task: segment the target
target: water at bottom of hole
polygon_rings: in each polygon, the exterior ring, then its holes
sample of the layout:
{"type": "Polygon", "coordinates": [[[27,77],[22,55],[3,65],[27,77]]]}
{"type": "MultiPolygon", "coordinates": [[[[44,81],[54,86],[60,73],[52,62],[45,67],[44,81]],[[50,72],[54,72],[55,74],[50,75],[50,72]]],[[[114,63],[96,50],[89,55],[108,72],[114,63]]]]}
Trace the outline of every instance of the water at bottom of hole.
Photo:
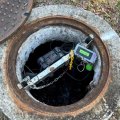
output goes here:
{"type": "MultiPolygon", "coordinates": [[[[50,86],[40,90],[37,90],[31,89],[30,92],[34,98],[41,102],[42,102],[48,105],[55,106],[60,106],[69,105],[74,103],[82,99],[87,94],[89,90],[88,87],[89,83],[93,80],[94,71],[85,71],[81,73],[79,73],[78,77],[79,75],[78,81],[74,80],[74,79],[68,75],[71,75],[71,72],[66,73],[64,76],[55,83],[51,85],[50,86]]],[[[55,79],[55,76],[59,75],[61,71],[60,70],[55,73],[54,77],[49,78],[52,80],[55,79]]],[[[64,68],[63,68],[62,71],[66,69],[64,68]]]]}

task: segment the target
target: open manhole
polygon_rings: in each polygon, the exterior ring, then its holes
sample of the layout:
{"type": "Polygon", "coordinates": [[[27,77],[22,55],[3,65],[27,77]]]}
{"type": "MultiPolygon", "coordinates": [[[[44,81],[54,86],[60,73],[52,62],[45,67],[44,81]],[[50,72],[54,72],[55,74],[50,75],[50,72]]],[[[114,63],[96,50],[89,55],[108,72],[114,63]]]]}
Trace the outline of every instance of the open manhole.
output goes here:
{"type": "MultiPolygon", "coordinates": [[[[17,32],[10,44],[8,48],[9,48],[7,52],[5,66],[6,81],[9,86],[10,90],[10,94],[17,105],[22,109],[42,115],[51,115],[55,116],[68,115],[74,115],[86,111],[90,109],[102,98],[104,94],[107,89],[110,77],[109,75],[110,71],[109,64],[109,56],[107,52],[106,48],[99,36],[95,30],[88,26],[83,22],[68,17],[60,16],[56,16],[52,17],[48,17],[35,21],[24,26],[21,31],[17,32]],[[54,72],[45,78],[44,81],[38,82],[35,86],[29,87],[25,89],[19,89],[18,84],[23,82],[23,81],[28,75],[31,80],[36,76],[36,80],[38,76],[37,75],[46,69],[46,65],[39,63],[43,60],[43,56],[47,56],[46,60],[49,56],[50,63],[54,57],[54,54],[49,52],[55,50],[59,53],[61,49],[64,55],[61,55],[61,59],[65,55],[67,55],[73,48],[74,50],[77,43],[82,44],[84,43],[86,39],[91,33],[94,37],[94,39],[90,47],[91,50],[96,53],[97,59],[93,67],[87,66],[89,64],[83,62],[75,57],[72,65],[72,70],[69,70],[70,65],[69,62],[63,65],[58,69],[55,72],[53,67],[48,67],[50,71],[54,71],[54,72]],[[47,54],[52,54],[52,58],[47,54]]],[[[84,50],[84,55],[90,56],[85,51],[84,50]]],[[[46,72],[43,73],[46,74],[46,72]]]]}
{"type": "MultiPolygon", "coordinates": [[[[77,70],[79,69],[83,69],[81,65],[80,68],[79,67],[79,65],[81,62],[77,60],[79,59],[75,59],[73,64],[74,68],[71,69],[73,70],[68,70],[68,66],[69,64],[62,66],[60,69],[53,73],[54,72],[50,73],[53,75],[51,75],[43,81],[42,82],[42,83],[37,84],[38,88],[37,89],[34,88],[29,90],[29,91],[34,98],[39,101],[49,105],[56,106],[60,106],[72,104],[78,101],[84,97],[87,93],[89,90],[89,85],[90,83],[93,79],[94,74],[94,70],[88,71],[84,68],[84,70],[80,72],[77,70]],[[57,82],[53,83],[52,82],[57,78],[63,74],[64,72],[64,74],[57,82]],[[43,86],[41,90],[39,87],[41,86],[43,86]],[[47,85],[51,83],[51,85],[47,85]]],[[[29,58],[26,63],[22,74],[23,78],[27,77],[25,76],[29,76],[32,78],[38,74],[43,71],[44,70],[42,70],[44,66],[43,67],[38,64],[40,63],[36,62],[39,60],[40,56],[44,55],[50,51],[57,47],[60,47],[62,51],[69,52],[73,47],[74,41],[72,44],[71,42],[67,43],[64,41],[65,42],[61,42],[57,40],[53,41],[47,42],[46,43],[41,45],[37,48],[35,49],[33,53],[30,54],[29,58]]],[[[65,38],[68,39],[70,38],[65,38]]],[[[50,57],[49,59],[51,59],[50,57]]]]}

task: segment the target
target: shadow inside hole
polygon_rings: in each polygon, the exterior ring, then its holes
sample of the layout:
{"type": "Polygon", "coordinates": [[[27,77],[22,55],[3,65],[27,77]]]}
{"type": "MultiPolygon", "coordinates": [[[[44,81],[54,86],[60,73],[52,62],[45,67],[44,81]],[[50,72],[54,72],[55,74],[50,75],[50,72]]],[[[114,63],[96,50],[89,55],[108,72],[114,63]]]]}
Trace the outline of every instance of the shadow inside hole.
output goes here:
{"type": "MultiPolygon", "coordinates": [[[[77,67],[80,61],[79,61],[76,59],[75,59],[73,64],[73,68],[70,72],[69,70],[65,73],[63,77],[61,78],[55,83],[45,88],[39,90],[31,89],[30,90],[31,95],[37,100],[44,103],[48,105],[55,106],[60,106],[69,105],[74,103],[80,100],[87,94],[90,89],[89,88],[89,84],[93,79],[94,74],[94,70],[90,71],[87,71],[86,69],[82,72],[78,72],[77,67]]],[[[38,74],[42,70],[38,64],[37,63],[37,59],[41,56],[42,56],[52,50],[53,48],[58,47],[64,46],[64,42],[60,41],[55,41],[51,42],[48,42],[44,44],[41,45],[35,49],[33,53],[31,53],[27,62],[26,61],[26,66],[28,66],[32,72],[33,72],[31,76],[33,77],[38,74]]],[[[67,69],[68,69],[68,66],[64,66],[58,70],[52,75],[43,82],[38,84],[37,86],[43,85],[47,83],[48,82],[52,81],[55,79],[67,69]]],[[[75,47],[74,46],[72,42],[71,44],[71,45],[67,45],[71,47],[70,48],[64,49],[67,53],[68,52],[75,47]]],[[[29,73],[30,75],[30,70],[25,67],[24,66],[24,71],[23,76],[25,77],[26,75],[24,74],[29,73]]]]}

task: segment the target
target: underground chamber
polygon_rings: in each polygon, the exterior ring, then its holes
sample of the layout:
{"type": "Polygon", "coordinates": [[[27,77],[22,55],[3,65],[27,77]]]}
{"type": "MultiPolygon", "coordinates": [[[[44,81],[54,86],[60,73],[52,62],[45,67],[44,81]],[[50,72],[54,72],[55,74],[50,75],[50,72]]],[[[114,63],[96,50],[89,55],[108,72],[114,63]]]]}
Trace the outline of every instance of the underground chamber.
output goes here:
{"type": "MultiPolygon", "coordinates": [[[[46,104],[54,106],[58,106],[69,105],[74,103],[78,101],[84,97],[90,89],[89,83],[93,80],[94,73],[94,69],[90,70],[90,71],[82,67],[86,66],[84,62],[84,65],[80,65],[82,61],[76,58],[75,58],[73,63],[73,67],[72,70],[69,70],[69,62],[67,63],[56,71],[51,73],[46,79],[37,84],[37,88],[36,89],[34,88],[29,90],[30,94],[37,100],[46,104]],[[58,78],[60,79],[54,83],[51,82],[58,78]],[[62,74],[63,76],[60,78],[59,78],[62,74]],[[41,89],[40,86],[43,86],[41,89]]],[[[39,65],[38,61],[40,57],[40,56],[44,55],[52,50],[57,47],[61,47],[60,48],[65,54],[70,52],[71,49],[74,49],[74,45],[73,47],[74,42],[61,42],[56,40],[51,42],[47,42],[39,46],[35,49],[33,53],[31,53],[24,67],[23,73],[22,74],[24,79],[26,76],[30,76],[32,78],[44,70],[44,68],[40,65],[39,65]]],[[[53,58],[48,58],[51,59],[53,58]]]]}
{"type": "MultiPolygon", "coordinates": [[[[92,70],[87,70],[86,68],[88,63],[84,62],[85,61],[79,58],[74,55],[73,65],[71,70],[69,70],[70,62],[70,60],[62,66],[58,67],[60,68],[53,72],[51,72],[44,80],[42,77],[41,82],[36,83],[36,87],[31,87],[27,89],[26,90],[35,101],[41,102],[48,105],[55,106],[60,106],[69,105],[75,103],[83,98],[92,88],[89,84],[93,82],[94,71],[94,68],[90,69],[92,70]],[[57,81],[55,80],[58,79],[57,81]]],[[[67,54],[71,52],[70,51],[75,49],[75,47],[78,43],[80,44],[84,44],[88,36],[87,36],[81,32],[69,27],[59,26],[48,27],[50,26],[47,27],[42,29],[35,33],[34,34],[35,38],[30,38],[35,42],[27,43],[29,41],[29,37],[25,44],[24,43],[20,50],[21,53],[19,53],[18,58],[21,59],[22,51],[22,50],[26,48],[24,45],[28,45],[31,49],[32,50],[29,54],[24,64],[20,74],[21,76],[21,80],[28,76],[29,76],[31,80],[33,78],[56,62],[61,58],[67,54]],[[56,58],[57,54],[59,57],[59,51],[61,51],[60,54],[64,54],[57,59],[56,58]],[[44,38],[42,40],[41,37],[43,34],[44,38]],[[34,43],[38,43],[36,47],[34,43]],[[50,61],[54,61],[51,64],[50,61]],[[44,34],[48,34],[47,36],[44,34]],[[43,41],[43,43],[39,42],[43,41]],[[51,52],[52,50],[52,54],[51,56],[51,52]],[[73,38],[70,37],[72,36],[73,38]],[[33,48],[34,45],[34,50],[33,48]],[[60,50],[55,50],[58,49],[60,50]]],[[[91,48],[89,49],[93,50],[93,46],[91,44],[91,48]]],[[[27,53],[28,49],[26,49],[27,53]]],[[[94,64],[93,67],[95,67],[94,64]]],[[[99,63],[100,65],[100,60],[99,63]]],[[[18,69],[20,68],[15,68],[18,69]]]]}
{"type": "MultiPolygon", "coordinates": [[[[11,69],[6,63],[6,68],[9,86],[12,94],[12,97],[19,107],[28,111],[29,108],[41,115],[43,111],[47,114],[59,115],[56,113],[65,114],[63,113],[70,114],[73,112],[80,111],[78,112],[84,111],[85,107],[89,105],[92,107],[93,101],[97,100],[97,96],[102,96],[102,92],[107,82],[107,79],[109,75],[109,59],[108,54],[106,48],[96,32],[89,27],[85,24],[79,21],[72,19],[64,18],[60,17],[56,18],[45,18],[45,21],[48,21],[48,23],[43,21],[37,22],[37,21],[32,24],[27,24],[29,25],[21,30],[21,34],[17,37],[14,38],[10,45],[6,60],[8,64],[10,61],[12,65],[11,69]],[[73,53],[70,51],[74,51],[77,45],[84,46],[85,42],[91,33],[94,37],[88,49],[95,53],[97,57],[95,63],[92,65],[82,59],[78,57],[74,54],[74,59],[70,56],[68,61],[61,65],[56,69],[53,67],[49,67],[58,61],[68,54],[73,53]],[[48,68],[50,69],[50,74],[48,75],[42,80],[38,82],[34,85],[20,89],[18,85],[24,81],[28,76],[30,80],[35,77],[39,80],[36,76],[48,68]],[[70,71],[70,64],[72,64],[72,68],[70,71]],[[83,30],[83,27],[87,29],[83,30]]],[[[89,57],[89,53],[88,53],[82,49],[83,54],[89,57]]],[[[22,86],[26,86],[25,82],[22,86]]],[[[43,73],[46,74],[46,72],[43,73]]]]}

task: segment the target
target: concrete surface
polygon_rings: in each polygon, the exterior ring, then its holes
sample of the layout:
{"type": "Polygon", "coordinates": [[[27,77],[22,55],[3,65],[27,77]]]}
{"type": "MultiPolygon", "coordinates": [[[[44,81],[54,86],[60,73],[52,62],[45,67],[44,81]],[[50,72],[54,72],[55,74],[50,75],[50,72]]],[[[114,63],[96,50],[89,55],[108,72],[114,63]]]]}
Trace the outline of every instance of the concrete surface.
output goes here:
{"type": "Polygon", "coordinates": [[[4,115],[2,111],[0,113],[0,120],[8,120],[8,118],[4,115]]]}
{"type": "MultiPolygon", "coordinates": [[[[38,18],[44,17],[45,16],[56,15],[60,15],[71,16],[79,20],[83,20],[88,24],[94,27],[99,31],[100,35],[100,36],[107,46],[111,55],[112,59],[111,61],[112,69],[112,81],[108,91],[104,97],[99,104],[98,104],[90,111],[79,115],[75,117],[55,118],[50,117],[45,117],[27,114],[26,112],[20,110],[12,101],[8,95],[7,91],[8,89],[7,85],[5,86],[3,82],[4,78],[3,75],[4,71],[3,73],[4,68],[0,67],[0,108],[11,120],[55,120],[59,119],[68,120],[120,120],[120,75],[119,77],[120,71],[120,52],[119,54],[120,39],[116,32],[112,29],[110,25],[107,23],[101,18],[97,16],[90,12],[86,11],[81,8],[77,8],[72,6],[62,5],[58,5],[52,6],[53,5],[49,6],[41,7],[33,9],[32,13],[28,21],[29,22],[38,18]]],[[[3,43],[0,47],[0,62],[1,66],[4,61],[4,59],[3,55],[5,54],[5,50],[9,42],[5,42],[7,43],[3,43]],[[3,60],[2,58],[3,56],[3,60]]]]}

